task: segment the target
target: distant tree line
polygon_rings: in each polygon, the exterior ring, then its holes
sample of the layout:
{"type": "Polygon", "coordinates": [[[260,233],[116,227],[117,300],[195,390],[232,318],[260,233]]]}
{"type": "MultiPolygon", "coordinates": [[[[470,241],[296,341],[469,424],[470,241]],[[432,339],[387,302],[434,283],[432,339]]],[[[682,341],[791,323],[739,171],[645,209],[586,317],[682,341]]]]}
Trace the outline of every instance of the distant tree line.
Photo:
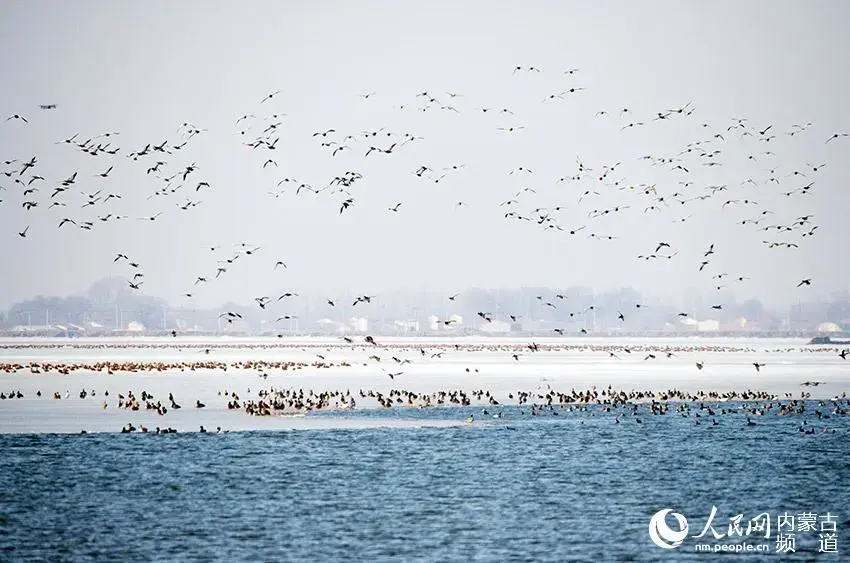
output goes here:
{"type": "Polygon", "coordinates": [[[165,300],[136,293],[129,289],[126,278],[106,278],[95,283],[85,294],[80,296],[54,297],[37,296],[31,299],[14,304],[2,317],[2,327],[7,328],[17,325],[41,326],[46,325],[67,325],[71,324],[83,326],[89,323],[96,323],[111,328],[117,327],[132,321],[137,321],[147,326],[160,326],[164,310],[169,308],[165,300]]]}
{"type": "Polygon", "coordinates": [[[254,304],[225,303],[218,309],[197,309],[170,306],[165,300],[145,295],[130,289],[125,278],[105,278],[92,285],[84,295],[63,297],[39,296],[16,304],[0,316],[0,326],[7,329],[17,325],[87,325],[95,323],[109,329],[124,327],[131,321],[139,322],[149,330],[167,330],[198,326],[206,330],[228,328],[218,317],[223,310],[241,313],[249,330],[286,330],[295,324],[287,322],[274,323],[277,316],[294,315],[301,330],[313,329],[317,320],[327,318],[336,321],[347,321],[354,317],[368,316],[371,327],[395,320],[418,320],[423,329],[430,315],[446,320],[453,315],[462,315],[467,326],[480,325],[484,322],[476,313],[487,313],[500,320],[510,323],[512,314],[522,324],[556,325],[568,330],[594,328],[599,330],[618,329],[630,332],[660,330],[668,323],[679,323],[679,313],[687,313],[696,320],[713,319],[725,324],[745,317],[749,326],[758,326],[761,330],[808,329],[824,321],[839,323],[850,321],[850,292],[835,293],[830,301],[798,303],[783,311],[768,311],[757,298],[737,302],[730,293],[696,300],[684,311],[665,303],[648,300],[630,287],[601,293],[585,287],[558,289],[543,287],[529,287],[501,290],[474,288],[461,292],[451,301],[447,295],[430,292],[390,292],[380,295],[370,303],[353,304],[354,296],[338,296],[334,306],[328,305],[326,296],[306,295],[281,302],[272,310],[262,310],[254,304]],[[721,303],[722,309],[712,309],[712,305],[721,303]]]}

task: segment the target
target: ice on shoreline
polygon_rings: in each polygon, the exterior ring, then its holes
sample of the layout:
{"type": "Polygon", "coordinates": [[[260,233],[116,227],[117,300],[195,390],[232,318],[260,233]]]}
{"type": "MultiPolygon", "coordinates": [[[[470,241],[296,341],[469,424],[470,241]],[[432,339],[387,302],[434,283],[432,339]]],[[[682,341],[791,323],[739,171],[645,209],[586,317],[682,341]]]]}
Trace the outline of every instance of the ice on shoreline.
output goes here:
{"type": "MultiPolygon", "coordinates": [[[[471,341],[387,338],[393,347],[338,346],[340,339],[309,343],[282,339],[283,348],[215,347],[207,354],[203,348],[111,348],[97,349],[73,347],[0,349],[0,363],[75,364],[100,361],[150,363],[280,361],[308,363],[303,369],[285,370],[273,368],[213,370],[106,372],[79,370],[66,375],[56,372],[33,374],[27,369],[0,374],[0,392],[20,391],[25,398],[0,401],[0,432],[42,432],[117,431],[127,422],[163,427],[248,429],[336,427],[368,425],[451,425],[463,420],[400,420],[397,415],[347,418],[344,411],[337,415],[309,416],[303,418],[253,417],[242,412],[227,410],[222,391],[236,391],[242,399],[256,399],[259,389],[302,389],[306,392],[370,390],[387,394],[392,388],[425,394],[456,389],[489,391],[500,403],[512,403],[509,393],[552,389],[564,393],[611,386],[617,390],[663,391],[674,388],[687,393],[757,390],[777,395],[811,393],[812,398],[831,398],[850,391],[850,363],[837,355],[785,340],[737,339],[732,344],[714,339],[677,339],[673,341],[610,339],[537,339],[538,344],[563,346],[578,341],[593,348],[513,351],[501,347],[526,346],[532,341],[513,339],[478,339],[471,341]],[[165,403],[170,392],[183,407],[158,417],[154,412],[117,410],[118,394],[132,391],[138,395],[143,389],[165,403]],[[643,345],[677,347],[674,356],[637,350],[643,345]],[[730,344],[741,351],[705,351],[702,347],[730,344]],[[806,381],[824,382],[815,388],[800,385],[806,381]],[[207,408],[193,409],[196,399],[205,403],[207,408]],[[83,389],[96,396],[78,397],[83,389]],[[766,364],[758,372],[752,364],[766,364]],[[313,367],[314,361],[331,367],[313,367]],[[61,400],[52,399],[53,393],[60,393],[61,400]]],[[[177,346],[183,343],[161,338],[152,342],[177,346]]],[[[224,345],[223,339],[208,339],[198,343],[224,345]]],[[[374,401],[359,400],[358,407],[375,407],[374,401]]],[[[16,340],[21,344],[45,342],[36,339],[16,340]]]]}

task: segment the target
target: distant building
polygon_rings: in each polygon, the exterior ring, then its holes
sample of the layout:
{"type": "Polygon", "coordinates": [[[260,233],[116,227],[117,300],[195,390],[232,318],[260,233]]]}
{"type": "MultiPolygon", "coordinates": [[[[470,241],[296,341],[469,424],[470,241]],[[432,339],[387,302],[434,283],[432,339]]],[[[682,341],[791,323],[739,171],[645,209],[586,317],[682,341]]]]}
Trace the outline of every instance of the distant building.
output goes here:
{"type": "Polygon", "coordinates": [[[511,329],[511,324],[498,320],[494,320],[490,322],[485,322],[483,326],[479,328],[481,332],[490,333],[509,333],[511,329]]]}
{"type": "Polygon", "coordinates": [[[697,322],[697,330],[700,332],[714,332],[719,331],[720,327],[719,321],[710,319],[705,320],[697,322]]]}
{"type": "Polygon", "coordinates": [[[843,332],[841,328],[838,324],[831,322],[825,322],[817,325],[817,331],[823,333],[843,332]]]}
{"type": "Polygon", "coordinates": [[[56,330],[56,326],[46,325],[17,325],[11,328],[12,332],[34,333],[39,333],[48,332],[56,330]]]}
{"type": "Polygon", "coordinates": [[[401,330],[407,332],[419,332],[419,320],[397,320],[393,322],[397,330],[401,330]]]}
{"type": "Polygon", "coordinates": [[[222,329],[224,333],[233,334],[246,334],[251,332],[251,326],[247,321],[243,320],[234,320],[233,322],[225,323],[222,329]]]}
{"type": "Polygon", "coordinates": [[[699,321],[690,317],[679,317],[676,321],[670,322],[665,322],[665,323],[661,331],[673,333],[697,331],[699,330],[699,321]]]}
{"type": "Polygon", "coordinates": [[[320,326],[320,331],[327,333],[344,333],[348,331],[347,326],[343,323],[338,321],[334,321],[328,318],[322,318],[315,323],[320,326]]]}
{"type": "Polygon", "coordinates": [[[722,330],[727,331],[740,331],[745,330],[749,327],[747,319],[743,317],[739,317],[731,321],[722,325],[722,330]]]}
{"type": "Polygon", "coordinates": [[[351,326],[354,331],[366,333],[368,330],[368,319],[364,317],[360,317],[358,318],[356,317],[351,319],[351,326]]]}

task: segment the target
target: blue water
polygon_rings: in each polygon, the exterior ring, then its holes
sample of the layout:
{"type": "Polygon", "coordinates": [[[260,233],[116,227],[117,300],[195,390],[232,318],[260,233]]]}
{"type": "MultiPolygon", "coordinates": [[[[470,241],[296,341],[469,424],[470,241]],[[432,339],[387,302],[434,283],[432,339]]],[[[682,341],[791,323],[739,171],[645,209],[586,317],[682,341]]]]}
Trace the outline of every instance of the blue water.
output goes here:
{"type": "MultiPolygon", "coordinates": [[[[530,417],[515,407],[502,409],[506,418],[450,428],[362,429],[197,434],[0,435],[0,561],[548,561],[714,561],[719,555],[694,552],[695,538],[670,551],[652,545],[647,533],[650,515],[667,506],[689,517],[691,535],[701,532],[713,505],[719,509],[714,528],[725,532],[730,517],[743,512],[746,520],[758,513],[788,511],[838,515],[838,555],[817,555],[817,534],[798,534],[796,560],[847,561],[850,553],[850,416],[834,416],[822,422],[807,414],[808,423],[838,431],[806,435],[797,430],[804,417],[754,416],[756,426],[747,426],[744,414],[718,416],[720,426],[694,425],[692,417],[641,415],[642,425],[621,414],[619,425],[609,413],[574,412],[530,417]]],[[[396,417],[484,417],[480,408],[391,411],[396,417]]],[[[732,556],[749,560],[789,560],[775,554],[773,538],[768,554],[732,556]]],[[[383,410],[354,416],[387,415],[383,410]]]]}

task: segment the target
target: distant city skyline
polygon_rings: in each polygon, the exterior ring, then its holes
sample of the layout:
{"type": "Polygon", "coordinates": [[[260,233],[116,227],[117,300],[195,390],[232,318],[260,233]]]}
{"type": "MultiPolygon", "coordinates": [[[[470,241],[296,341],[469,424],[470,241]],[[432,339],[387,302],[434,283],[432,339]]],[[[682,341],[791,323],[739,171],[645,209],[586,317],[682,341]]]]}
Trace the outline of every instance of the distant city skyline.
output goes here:
{"type": "Polygon", "coordinates": [[[361,331],[444,332],[448,329],[533,331],[561,329],[568,333],[586,329],[591,331],[641,333],[675,328],[684,332],[691,330],[814,330],[825,322],[850,331],[850,291],[841,294],[828,301],[803,302],[779,309],[769,307],[756,299],[737,301],[728,297],[723,301],[694,298],[684,307],[657,299],[650,299],[629,288],[597,293],[587,288],[517,288],[497,291],[471,287],[452,296],[427,292],[398,292],[372,296],[370,304],[338,299],[333,306],[319,293],[290,296],[284,306],[260,308],[257,303],[223,303],[218,307],[206,309],[171,305],[164,299],[142,295],[126,288],[124,279],[108,278],[96,282],[85,295],[62,297],[41,296],[17,304],[0,315],[0,327],[42,327],[63,325],[110,330],[133,326],[150,331],[192,330],[225,331],[236,329],[252,332],[321,332],[362,326],[361,331]]]}
{"type": "MultiPolygon", "coordinates": [[[[771,303],[756,296],[736,294],[734,290],[726,289],[719,291],[701,291],[695,286],[682,288],[679,294],[665,294],[640,291],[628,285],[597,288],[586,285],[566,285],[560,286],[528,284],[524,285],[500,287],[479,285],[456,287],[450,293],[425,286],[410,288],[396,288],[373,295],[378,305],[386,295],[396,299],[400,296],[415,296],[419,295],[440,296],[448,302],[450,296],[467,294],[471,291],[500,292],[507,293],[538,290],[550,293],[550,298],[560,291],[579,291],[594,295],[614,294],[621,292],[632,292],[648,303],[655,303],[678,307],[701,301],[708,303],[743,302],[755,298],[768,307],[783,309],[802,302],[813,302],[850,299],[850,289],[841,289],[830,292],[812,292],[807,295],[797,294],[794,299],[779,303],[771,303]]],[[[7,310],[16,303],[41,297],[55,298],[86,297],[101,284],[105,284],[114,292],[119,291],[117,281],[122,279],[125,283],[129,280],[122,276],[109,276],[91,280],[82,290],[53,295],[34,293],[7,304],[0,301],[0,311],[7,310]]],[[[180,298],[169,300],[166,296],[152,295],[144,291],[127,292],[140,297],[161,300],[173,308],[192,309],[217,309],[228,303],[234,303],[240,306],[253,307],[257,304],[249,299],[238,300],[226,298],[220,302],[209,304],[200,300],[180,298]]],[[[330,297],[322,291],[300,292],[293,300],[319,300],[323,302],[331,297],[343,304],[342,299],[353,299],[363,293],[345,289],[330,297]]]]}

